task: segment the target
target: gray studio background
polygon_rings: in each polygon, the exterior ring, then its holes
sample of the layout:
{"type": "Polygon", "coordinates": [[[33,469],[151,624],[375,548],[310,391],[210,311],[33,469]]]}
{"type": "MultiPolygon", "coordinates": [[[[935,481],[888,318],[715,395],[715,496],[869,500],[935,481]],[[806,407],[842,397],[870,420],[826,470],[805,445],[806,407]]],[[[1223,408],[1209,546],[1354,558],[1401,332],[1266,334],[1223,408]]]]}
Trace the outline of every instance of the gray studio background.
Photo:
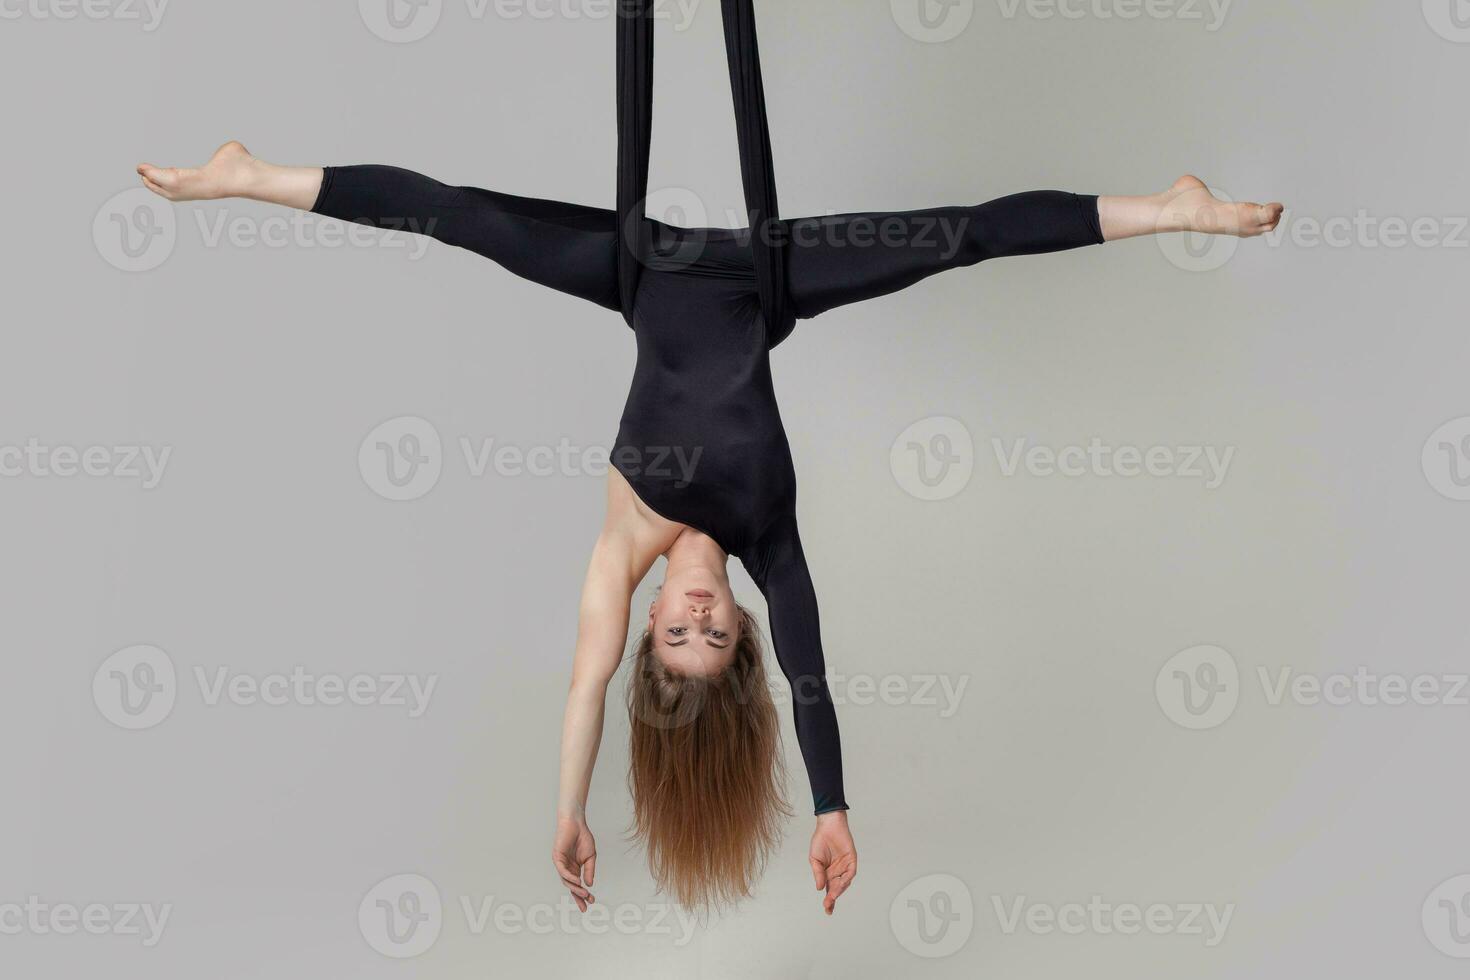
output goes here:
{"type": "MultiPolygon", "coordinates": [[[[582,573],[602,515],[603,479],[559,464],[549,476],[471,470],[463,447],[607,447],[614,436],[635,352],[621,319],[446,247],[342,240],[341,228],[243,202],[152,209],[127,196],[137,161],[194,165],[231,137],[278,163],[395,163],[453,182],[610,207],[614,192],[613,24],[599,3],[402,6],[389,22],[384,3],[173,0],[158,18],[140,3],[6,0],[0,25],[4,109],[3,350],[0,361],[0,600],[3,622],[0,974],[18,977],[1124,977],[1461,976],[1470,947],[1467,834],[1464,557],[1470,531],[1465,295],[1470,29],[1463,3],[1330,2],[967,4],[808,0],[757,4],[783,210],[789,215],[971,203],[1030,188],[1145,194],[1194,171],[1231,196],[1288,202],[1284,232],[1228,252],[1145,241],[982,266],[804,324],[774,357],[841,717],[860,878],[828,920],[807,869],[808,792],[786,727],[797,819],[756,900],[709,926],[685,929],[652,891],[641,856],[626,846],[625,733],[618,682],[589,806],[606,919],[567,916],[549,861],[560,725],[582,573]],[[1205,448],[1232,455],[1224,479],[1006,471],[1000,446],[1205,448]],[[363,440],[420,418],[442,439],[432,491],[391,502],[363,440]],[[298,670],[331,683],[434,682],[427,706],[252,699],[249,686],[298,670]],[[373,917],[414,911],[403,895],[442,902],[415,956],[373,917]],[[151,670],[162,708],[140,718],[115,693],[151,670]],[[1280,680],[1358,678],[1336,704],[1280,680]],[[155,487],[127,448],[170,454],[155,487]],[[169,916],[153,935],[135,904],[169,916]],[[1386,704],[1401,683],[1426,703],[1386,704]]],[[[717,3],[705,0],[660,22],[653,186],[725,226],[742,203],[717,3]]]]}

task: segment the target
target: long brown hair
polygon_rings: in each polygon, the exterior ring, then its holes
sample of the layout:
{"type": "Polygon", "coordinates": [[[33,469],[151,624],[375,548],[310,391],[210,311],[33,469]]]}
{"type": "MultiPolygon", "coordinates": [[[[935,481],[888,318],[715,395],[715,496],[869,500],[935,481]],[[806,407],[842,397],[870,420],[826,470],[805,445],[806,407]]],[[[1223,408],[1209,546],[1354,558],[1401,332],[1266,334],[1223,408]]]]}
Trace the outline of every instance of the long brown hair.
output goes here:
{"type": "Polygon", "coordinates": [[[781,837],[782,818],[792,815],[784,795],[785,778],[777,715],[766,679],[758,623],[742,606],[734,660],[725,670],[714,676],[689,676],[672,671],[653,654],[653,635],[646,633],[636,643],[626,697],[630,721],[629,786],[634,806],[633,838],[645,845],[651,872],[660,890],[687,908],[700,912],[722,908],[748,897],[781,837]]]}

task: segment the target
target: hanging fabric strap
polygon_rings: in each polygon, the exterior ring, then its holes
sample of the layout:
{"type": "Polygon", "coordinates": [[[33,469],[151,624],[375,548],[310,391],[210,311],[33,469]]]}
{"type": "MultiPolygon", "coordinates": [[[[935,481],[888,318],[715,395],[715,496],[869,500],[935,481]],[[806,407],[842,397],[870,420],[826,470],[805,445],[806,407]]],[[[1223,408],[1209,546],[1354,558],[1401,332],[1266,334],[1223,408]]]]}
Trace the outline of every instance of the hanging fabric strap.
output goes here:
{"type": "MultiPolygon", "coordinates": [[[[796,318],[786,287],[786,228],[779,218],[775,177],[752,0],[720,0],[735,115],[743,185],[758,294],[772,347],[791,332],[796,318]]],[[[619,274],[620,299],[624,316],[632,324],[634,298],[649,243],[643,233],[643,212],[647,194],[653,98],[653,0],[619,0],[617,65],[619,274]]]]}
{"type": "Polygon", "coordinates": [[[725,38],[732,89],[745,200],[747,208],[756,279],[770,343],[772,347],[792,331],[796,316],[787,291],[785,226],[780,222],[770,135],[757,38],[753,0],[722,0],[725,38]]]}
{"type": "Polygon", "coordinates": [[[633,307],[647,244],[642,233],[650,157],[654,58],[653,13],[652,0],[619,0],[617,7],[617,92],[618,157],[617,165],[618,272],[621,309],[630,327],[633,323],[633,307]]]}

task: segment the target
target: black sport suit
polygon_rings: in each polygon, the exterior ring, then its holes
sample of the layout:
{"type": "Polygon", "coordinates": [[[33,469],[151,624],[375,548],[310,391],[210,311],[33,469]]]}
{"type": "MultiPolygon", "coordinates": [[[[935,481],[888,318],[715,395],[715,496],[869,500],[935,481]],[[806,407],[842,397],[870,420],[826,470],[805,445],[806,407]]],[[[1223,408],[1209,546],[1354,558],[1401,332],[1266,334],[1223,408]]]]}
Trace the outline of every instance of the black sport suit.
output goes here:
{"type": "Polygon", "coordinates": [[[488,257],[520,276],[622,313],[638,341],[637,363],[613,454],[614,463],[647,506],[671,520],[704,532],[742,562],[766,599],[776,656],[793,690],[795,725],[817,813],[846,809],[838,725],[826,683],[816,596],[798,535],[795,473],[772,382],[768,352],[791,333],[796,319],[899,290],[936,273],[998,257],[1057,251],[1102,242],[1096,197],[1053,191],[1028,192],[977,205],[893,213],[880,212],[782,220],[778,214],[751,0],[722,0],[749,225],[743,230],[682,229],[644,217],[651,125],[653,54],[651,0],[620,0],[618,19],[618,207],[614,210],[520,197],[469,187],[451,187],[407,170],[380,166],[327,167],[315,213],[378,227],[408,228],[488,257]]]}

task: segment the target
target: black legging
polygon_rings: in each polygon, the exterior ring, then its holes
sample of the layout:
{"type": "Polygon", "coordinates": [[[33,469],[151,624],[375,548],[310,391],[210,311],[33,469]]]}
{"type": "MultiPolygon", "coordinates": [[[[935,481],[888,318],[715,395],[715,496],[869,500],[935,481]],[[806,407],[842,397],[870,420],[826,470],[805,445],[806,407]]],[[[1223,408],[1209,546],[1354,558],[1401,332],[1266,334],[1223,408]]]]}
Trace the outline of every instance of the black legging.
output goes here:
{"type": "MultiPolygon", "coordinates": [[[[1050,252],[1102,242],[1096,197],[1056,191],[1033,191],[1004,197],[984,204],[901,212],[877,212],[794,219],[781,222],[774,234],[786,235],[788,289],[797,317],[810,318],[833,308],[899,291],[937,273],[994,258],[1050,252]]],[[[472,187],[453,187],[401,168],[372,165],[328,168],[314,212],[366,225],[418,232],[487,257],[521,277],[619,311],[616,213],[610,210],[511,195],[472,187]]],[[[690,238],[689,233],[648,221],[645,235],[690,238]]],[[[680,262],[694,261],[687,247],[677,255],[680,262]]],[[[718,240],[732,233],[715,230],[709,236],[718,240]]]]}

